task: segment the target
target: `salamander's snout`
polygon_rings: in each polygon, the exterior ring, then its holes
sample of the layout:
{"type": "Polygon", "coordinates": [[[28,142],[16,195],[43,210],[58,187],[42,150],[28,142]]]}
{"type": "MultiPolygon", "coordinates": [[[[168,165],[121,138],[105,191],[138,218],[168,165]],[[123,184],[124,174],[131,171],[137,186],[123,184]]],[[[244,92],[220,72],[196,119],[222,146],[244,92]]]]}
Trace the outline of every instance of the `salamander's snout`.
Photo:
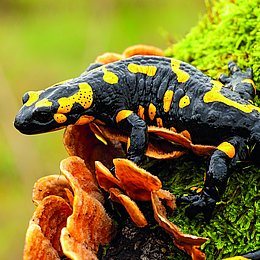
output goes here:
{"type": "Polygon", "coordinates": [[[28,120],[26,120],[26,117],[22,114],[21,109],[16,116],[14,122],[14,127],[19,131],[24,134],[28,134],[26,128],[27,130],[28,120]]]}
{"type": "Polygon", "coordinates": [[[23,95],[22,100],[23,105],[20,109],[15,118],[14,123],[15,128],[22,133],[27,135],[36,134],[52,130],[52,129],[56,128],[56,123],[53,117],[53,112],[57,108],[52,100],[45,96],[41,94],[45,92],[41,90],[39,91],[31,91],[27,92],[23,95]]]}
{"type": "MultiPolygon", "coordinates": [[[[54,124],[55,124],[52,111],[52,107],[50,106],[44,106],[38,107],[35,103],[38,99],[36,92],[28,92],[23,95],[22,99],[23,105],[20,109],[15,117],[14,123],[14,127],[19,131],[24,134],[31,135],[31,134],[35,134],[43,132],[47,130],[47,128],[51,129],[55,127],[54,124]]],[[[43,104],[43,101],[39,101],[42,102],[43,104]]]]}

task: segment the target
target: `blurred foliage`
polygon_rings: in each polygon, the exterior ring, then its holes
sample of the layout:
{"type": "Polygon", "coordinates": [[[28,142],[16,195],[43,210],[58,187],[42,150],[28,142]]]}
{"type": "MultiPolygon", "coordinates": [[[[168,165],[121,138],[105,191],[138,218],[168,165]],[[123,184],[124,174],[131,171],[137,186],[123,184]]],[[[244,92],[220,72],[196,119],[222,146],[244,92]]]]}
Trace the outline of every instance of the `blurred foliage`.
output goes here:
{"type": "Polygon", "coordinates": [[[31,202],[31,192],[33,184],[39,177],[49,174],[57,173],[60,160],[66,156],[62,143],[62,131],[38,136],[23,136],[13,128],[13,119],[21,104],[20,100],[25,91],[43,89],[56,82],[79,75],[99,54],[107,51],[120,52],[130,45],[141,43],[156,45],[161,48],[165,48],[181,39],[199,19],[200,15],[205,12],[204,0],[160,0],[83,0],[71,1],[67,0],[57,1],[47,0],[43,1],[29,0],[0,0],[0,7],[0,114],[1,118],[0,127],[0,195],[1,210],[0,219],[0,259],[21,259],[25,232],[34,207],[31,202]]]}

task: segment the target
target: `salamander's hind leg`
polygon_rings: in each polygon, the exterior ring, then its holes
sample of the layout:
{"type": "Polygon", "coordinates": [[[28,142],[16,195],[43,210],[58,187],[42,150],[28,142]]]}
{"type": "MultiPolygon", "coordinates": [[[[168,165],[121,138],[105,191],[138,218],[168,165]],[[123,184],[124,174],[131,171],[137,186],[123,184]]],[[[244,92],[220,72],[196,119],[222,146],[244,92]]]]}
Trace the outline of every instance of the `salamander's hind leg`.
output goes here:
{"type": "Polygon", "coordinates": [[[237,161],[245,159],[247,154],[247,150],[245,141],[243,138],[236,136],[220,144],[214,152],[209,160],[209,164],[204,185],[202,191],[195,194],[180,197],[177,199],[177,203],[182,203],[182,202],[190,204],[186,211],[187,216],[191,218],[199,213],[203,213],[206,221],[210,220],[213,211],[215,207],[217,201],[219,201],[226,188],[226,184],[229,176],[229,172],[235,165],[237,161]]]}
{"type": "Polygon", "coordinates": [[[229,76],[222,74],[219,78],[220,82],[224,84],[225,86],[233,91],[238,93],[243,99],[248,100],[253,100],[256,93],[256,88],[255,84],[253,80],[252,70],[253,69],[249,68],[244,72],[242,72],[235,62],[231,61],[228,65],[229,70],[231,75],[229,76]]]}

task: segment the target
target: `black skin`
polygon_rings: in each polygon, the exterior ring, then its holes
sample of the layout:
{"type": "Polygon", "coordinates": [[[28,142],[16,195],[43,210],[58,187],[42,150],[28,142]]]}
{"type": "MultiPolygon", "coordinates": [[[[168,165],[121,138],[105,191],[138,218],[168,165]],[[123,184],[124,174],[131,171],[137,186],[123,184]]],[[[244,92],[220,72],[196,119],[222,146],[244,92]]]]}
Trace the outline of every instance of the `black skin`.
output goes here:
{"type": "Polygon", "coordinates": [[[34,104],[22,107],[15,119],[15,127],[23,133],[32,134],[51,131],[70,124],[74,124],[82,115],[92,116],[110,126],[117,128],[130,135],[130,144],[126,157],[138,164],[142,162],[148,142],[147,126],[157,124],[157,118],[161,119],[165,128],[173,127],[178,131],[189,130],[193,143],[218,146],[225,141],[234,147],[235,151],[234,157],[230,158],[227,153],[217,149],[211,154],[204,187],[201,192],[178,198],[178,203],[186,203],[191,204],[186,212],[189,217],[193,217],[202,211],[207,221],[210,218],[216,203],[224,192],[230,171],[237,161],[247,158],[247,147],[254,146],[257,152],[260,147],[260,110],[252,105],[251,101],[254,97],[255,92],[252,81],[252,72],[249,68],[245,73],[233,62],[229,63],[230,76],[222,75],[219,80],[225,85],[221,88],[221,95],[231,102],[253,107],[252,111],[246,112],[232,105],[216,100],[212,102],[204,102],[204,95],[212,90],[214,86],[212,79],[187,63],[181,62],[178,69],[190,76],[184,83],[178,77],[178,73],[171,68],[171,59],[162,57],[142,56],[138,56],[111,63],[105,66],[107,70],[117,76],[118,82],[104,82],[104,67],[98,64],[92,65],[79,77],[52,87],[40,94],[39,100],[46,98],[54,104],[50,107],[35,108],[34,104]],[[93,90],[93,104],[85,110],[80,104],[75,103],[72,110],[66,114],[68,120],[62,124],[53,120],[53,115],[57,112],[59,98],[73,96],[78,90],[78,83],[87,82],[93,90]],[[143,66],[152,66],[157,69],[155,75],[149,75],[145,72],[130,72],[127,66],[132,63],[143,66]],[[163,99],[167,90],[172,90],[174,94],[169,111],[164,111],[163,99]],[[117,120],[118,112],[123,110],[132,111],[129,115],[117,120]],[[180,99],[189,96],[190,104],[180,108],[180,99]],[[149,106],[152,103],[156,109],[155,117],[149,117],[149,106]],[[138,113],[139,104],[144,107],[144,121],[138,113]]]}
{"type": "Polygon", "coordinates": [[[247,259],[255,260],[259,260],[260,258],[260,250],[256,250],[256,251],[251,252],[244,255],[242,256],[245,257],[247,259]]]}

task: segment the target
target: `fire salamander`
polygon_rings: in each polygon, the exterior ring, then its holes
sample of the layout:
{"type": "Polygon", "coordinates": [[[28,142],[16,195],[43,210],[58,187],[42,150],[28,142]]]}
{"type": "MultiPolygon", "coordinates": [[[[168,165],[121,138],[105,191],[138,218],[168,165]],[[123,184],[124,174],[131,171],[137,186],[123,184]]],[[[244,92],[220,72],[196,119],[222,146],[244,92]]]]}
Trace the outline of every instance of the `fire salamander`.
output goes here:
{"type": "Polygon", "coordinates": [[[251,103],[256,92],[256,86],[252,79],[252,72],[250,68],[244,72],[233,62],[229,63],[230,76],[222,75],[219,80],[214,80],[187,63],[174,59],[157,56],[140,55],[104,64],[94,64],[78,77],[56,84],[42,91],[29,91],[23,97],[23,105],[15,119],[14,125],[21,132],[25,134],[36,134],[56,130],[71,124],[84,124],[96,120],[103,122],[106,126],[115,127],[129,135],[131,141],[128,145],[127,158],[138,164],[142,161],[148,142],[147,127],[153,125],[166,128],[174,127],[179,132],[187,130],[194,144],[217,146],[211,155],[203,189],[195,194],[180,197],[179,202],[191,203],[186,214],[193,216],[202,211],[206,217],[212,212],[220,196],[224,193],[230,169],[235,165],[237,161],[244,160],[248,154],[248,147],[255,147],[254,151],[260,153],[260,109],[251,103]]]}

